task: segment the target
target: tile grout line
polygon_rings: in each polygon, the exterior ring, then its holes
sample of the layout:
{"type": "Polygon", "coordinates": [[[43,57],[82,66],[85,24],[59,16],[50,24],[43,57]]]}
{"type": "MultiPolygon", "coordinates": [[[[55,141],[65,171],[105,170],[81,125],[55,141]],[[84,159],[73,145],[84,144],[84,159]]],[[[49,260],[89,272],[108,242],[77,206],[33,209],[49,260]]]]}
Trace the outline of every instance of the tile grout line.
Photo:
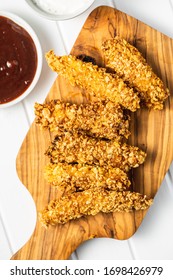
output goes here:
{"type": "Polygon", "coordinates": [[[117,9],[117,5],[115,0],[113,0],[111,1],[114,8],[117,9]]]}
{"type": "Polygon", "coordinates": [[[172,11],[173,13],[173,4],[171,0],[169,0],[169,3],[172,11]]]}
{"type": "Polygon", "coordinates": [[[128,241],[127,239],[127,242],[129,249],[132,259],[132,260],[136,260],[137,259],[134,248],[133,242],[129,239],[128,241]]]}
{"type": "Polygon", "coordinates": [[[73,260],[79,260],[78,254],[76,250],[71,254],[70,259],[73,260]]]}
{"type": "Polygon", "coordinates": [[[26,116],[26,118],[28,125],[28,129],[30,127],[31,123],[27,109],[25,103],[24,99],[21,103],[26,116]]]}
{"type": "Polygon", "coordinates": [[[167,175],[166,173],[165,180],[167,185],[167,189],[168,188],[170,193],[171,193],[172,196],[173,194],[173,188],[172,175],[170,170],[168,170],[167,175]]]}
{"type": "Polygon", "coordinates": [[[2,225],[3,230],[5,234],[8,245],[11,255],[12,257],[14,253],[14,252],[11,240],[10,239],[8,232],[3,219],[2,217],[1,210],[0,212],[0,221],[2,225]]]}
{"type": "Polygon", "coordinates": [[[61,30],[60,25],[58,21],[56,21],[56,24],[58,32],[59,37],[61,44],[61,49],[63,50],[64,54],[68,54],[67,48],[65,42],[64,44],[63,36],[61,30]]]}

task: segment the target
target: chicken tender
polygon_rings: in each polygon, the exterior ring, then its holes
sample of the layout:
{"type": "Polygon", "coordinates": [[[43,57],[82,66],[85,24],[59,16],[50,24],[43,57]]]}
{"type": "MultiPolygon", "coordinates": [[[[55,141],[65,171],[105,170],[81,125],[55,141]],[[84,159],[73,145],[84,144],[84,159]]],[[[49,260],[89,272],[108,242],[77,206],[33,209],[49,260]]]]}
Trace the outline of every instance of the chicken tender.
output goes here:
{"type": "Polygon", "coordinates": [[[65,132],[65,133],[61,135],[56,137],[46,152],[46,154],[50,159],[52,163],[66,162],[69,163],[79,163],[84,164],[104,166],[109,165],[113,167],[118,167],[124,171],[128,171],[129,169],[137,167],[145,161],[146,153],[141,150],[137,147],[131,146],[125,143],[123,144],[113,140],[107,141],[100,139],[94,138],[76,133],[65,132]]]}
{"type": "Polygon", "coordinates": [[[129,189],[131,183],[126,173],[121,170],[122,169],[117,168],[113,168],[109,166],[102,167],[77,164],[71,164],[63,163],[53,164],[49,163],[45,168],[44,174],[47,181],[60,190],[64,193],[67,192],[71,192],[87,190],[92,188],[94,190],[99,187],[102,187],[106,189],[121,191],[129,189]]]}
{"type": "Polygon", "coordinates": [[[79,131],[97,137],[120,140],[123,136],[127,139],[130,134],[129,129],[129,123],[130,117],[124,113],[121,106],[110,101],[101,101],[84,104],[79,104],[81,105],[67,103],[59,100],[52,100],[51,102],[43,104],[36,103],[35,106],[36,123],[40,125],[43,128],[49,128],[51,132],[53,131],[57,132],[65,130],[66,131],[79,131]]]}
{"type": "Polygon", "coordinates": [[[82,88],[87,90],[90,94],[99,98],[100,99],[108,99],[132,111],[136,111],[140,106],[140,100],[137,94],[133,89],[128,87],[121,78],[114,74],[107,73],[105,68],[100,68],[96,65],[94,65],[90,62],[85,62],[71,55],[63,56],[56,56],[52,50],[46,54],[46,57],[48,64],[52,70],[58,73],[68,80],[74,86],[78,86],[82,88]]]}
{"type": "Polygon", "coordinates": [[[148,198],[144,195],[135,192],[125,191],[120,192],[112,191],[108,191],[102,188],[96,188],[95,190],[91,189],[81,192],[69,193],[63,196],[58,200],[52,200],[44,210],[39,215],[42,225],[46,226],[51,225],[62,224],[66,223],[71,220],[77,219],[83,216],[90,215],[95,215],[100,212],[106,213],[115,212],[115,211],[120,212],[129,212],[135,210],[145,210],[151,205],[153,200],[148,198]]]}
{"type": "Polygon", "coordinates": [[[125,40],[117,36],[113,39],[108,40],[103,43],[102,48],[104,55],[106,59],[106,66],[113,69],[124,81],[128,82],[129,86],[137,90],[142,101],[148,108],[163,109],[163,103],[169,94],[169,90],[165,87],[161,79],[155,74],[142,55],[135,47],[130,44],[125,40]]]}

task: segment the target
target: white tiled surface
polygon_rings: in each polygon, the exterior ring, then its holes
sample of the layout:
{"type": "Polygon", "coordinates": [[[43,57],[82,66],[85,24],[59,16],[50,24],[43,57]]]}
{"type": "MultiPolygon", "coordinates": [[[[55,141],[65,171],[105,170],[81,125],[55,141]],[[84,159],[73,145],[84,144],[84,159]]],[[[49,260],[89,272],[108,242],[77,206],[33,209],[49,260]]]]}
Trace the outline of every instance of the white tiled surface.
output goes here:
{"type": "MultiPolygon", "coordinates": [[[[46,96],[55,78],[55,73],[51,72],[44,61],[41,77],[37,85],[30,95],[22,102],[8,109],[1,109],[0,112],[0,260],[9,259],[13,253],[26,243],[34,228],[36,216],[34,203],[29,193],[22,185],[17,176],[15,166],[15,159],[21,144],[34,118],[33,107],[35,101],[42,102],[46,96]]],[[[149,210],[145,219],[136,234],[128,240],[124,241],[102,238],[88,241],[81,245],[72,256],[72,258],[83,259],[151,259],[173,259],[173,165],[172,165],[158,193],[155,198],[155,203],[149,210]]],[[[52,48],[60,55],[64,54],[69,52],[79,32],[89,13],[96,7],[102,5],[106,5],[113,6],[133,16],[173,38],[173,9],[171,5],[171,0],[104,0],[96,0],[91,8],[77,18],[66,21],[56,22],[47,20],[34,13],[24,0],[6,0],[0,2],[0,10],[4,10],[15,13],[25,19],[33,28],[36,32],[42,45],[43,53],[52,48]]]]}

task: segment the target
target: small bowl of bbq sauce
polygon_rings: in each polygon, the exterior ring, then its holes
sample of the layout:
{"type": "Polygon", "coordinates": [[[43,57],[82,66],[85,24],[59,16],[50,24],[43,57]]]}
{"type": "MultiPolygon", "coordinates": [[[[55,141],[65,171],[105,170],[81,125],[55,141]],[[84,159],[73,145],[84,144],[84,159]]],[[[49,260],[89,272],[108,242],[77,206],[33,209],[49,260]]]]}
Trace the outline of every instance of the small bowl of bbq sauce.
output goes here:
{"type": "Polygon", "coordinates": [[[8,107],[17,103],[23,99],[32,91],[36,84],[40,76],[41,71],[42,67],[42,51],[37,35],[31,27],[26,21],[14,14],[0,11],[0,78],[0,108],[8,107]]]}

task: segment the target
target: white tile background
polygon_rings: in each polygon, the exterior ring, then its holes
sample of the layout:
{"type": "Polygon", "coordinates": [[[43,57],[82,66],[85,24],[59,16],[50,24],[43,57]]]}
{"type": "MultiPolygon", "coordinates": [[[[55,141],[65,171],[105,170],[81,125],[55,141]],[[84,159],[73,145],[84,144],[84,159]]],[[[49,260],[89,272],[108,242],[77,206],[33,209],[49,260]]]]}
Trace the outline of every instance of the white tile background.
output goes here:
{"type": "MultiPolygon", "coordinates": [[[[48,70],[48,67],[44,61],[40,79],[37,85],[30,95],[23,101],[16,105],[10,108],[0,110],[0,260],[9,259],[20,247],[26,243],[33,231],[35,225],[36,217],[35,205],[29,193],[19,180],[16,173],[15,164],[16,156],[23,140],[34,117],[33,106],[35,101],[42,102],[46,96],[55,78],[56,74],[48,70]]],[[[129,259],[173,259],[173,170],[173,165],[172,165],[155,198],[155,203],[149,210],[142,224],[133,237],[125,241],[121,241],[103,238],[90,240],[81,245],[72,256],[72,259],[88,260],[95,259],[117,259],[122,260],[129,259]]],[[[39,16],[31,10],[24,0],[0,0],[0,10],[12,12],[22,17],[33,27],[39,38],[44,53],[52,48],[60,55],[69,53],[80,30],[90,12],[96,7],[102,5],[113,6],[126,13],[142,21],[173,38],[173,7],[170,0],[104,0],[96,0],[90,9],[81,15],[73,19],[59,22],[49,21],[39,16]]]]}

